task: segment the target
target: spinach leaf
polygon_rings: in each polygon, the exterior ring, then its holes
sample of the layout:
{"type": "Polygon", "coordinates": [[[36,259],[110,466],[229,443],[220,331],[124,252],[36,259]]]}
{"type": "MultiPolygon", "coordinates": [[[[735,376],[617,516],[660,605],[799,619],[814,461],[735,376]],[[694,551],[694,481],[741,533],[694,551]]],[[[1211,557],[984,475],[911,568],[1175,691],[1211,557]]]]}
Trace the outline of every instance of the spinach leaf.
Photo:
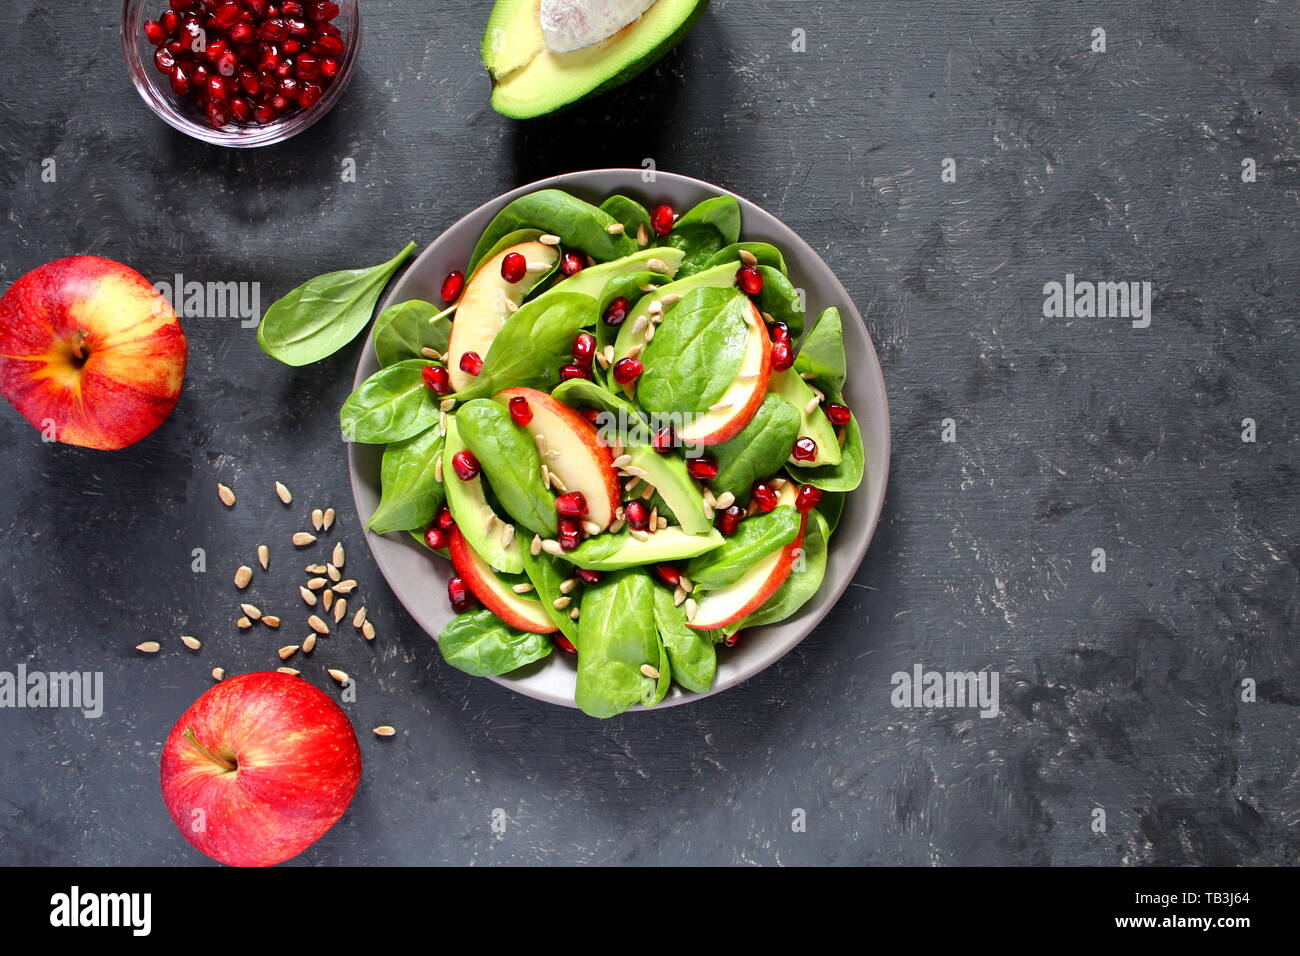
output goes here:
{"type": "Polygon", "coordinates": [[[737,290],[705,287],[689,291],[675,306],[643,353],[644,370],[636,385],[638,404],[653,412],[680,412],[705,413],[722,395],[738,373],[750,333],[744,317],[749,305],[747,298],[737,290]]]}
{"type": "Polygon", "coordinates": [[[519,524],[531,531],[549,538],[556,537],[557,515],[554,499],[543,483],[540,473],[541,458],[529,432],[514,423],[505,406],[491,399],[474,399],[458,408],[455,418],[459,435],[480,463],[483,473],[503,509],[519,524]]]}
{"type": "Polygon", "coordinates": [[[432,304],[421,300],[411,300],[392,306],[381,313],[374,326],[374,350],[382,368],[406,360],[424,358],[420,349],[428,347],[445,354],[450,336],[451,316],[455,310],[454,306],[441,310],[432,304]]]}
{"type": "Polygon", "coordinates": [[[792,542],[798,535],[803,516],[792,506],[781,506],[768,513],[759,513],[741,522],[734,535],[717,548],[690,561],[686,566],[685,574],[699,588],[713,590],[735,583],[760,559],[792,542]]]}
{"type": "Polygon", "coordinates": [[[650,216],[645,207],[638,202],[622,195],[615,194],[608,197],[599,208],[624,225],[626,235],[636,239],[643,228],[647,237],[653,236],[650,225],[650,216]]]}
{"type": "Polygon", "coordinates": [[[340,424],[345,440],[375,444],[394,442],[415,436],[432,426],[438,419],[438,408],[423,381],[422,370],[428,363],[422,360],[408,360],[380,370],[364,381],[346,400],[340,411],[340,424]]]}
{"type": "Polygon", "coordinates": [[[716,673],[716,648],[704,633],[687,626],[684,606],[674,606],[672,593],[664,587],[656,587],[654,598],[655,623],[670,663],[672,679],[688,691],[703,693],[711,689],[716,673]]]}
{"type": "Polygon", "coordinates": [[[737,264],[740,259],[739,252],[744,250],[752,254],[760,265],[766,265],[777,269],[783,273],[787,273],[787,268],[782,254],[778,248],[765,242],[747,241],[733,243],[715,253],[705,264],[704,269],[723,264],[737,264]]]}
{"type": "Polygon", "coordinates": [[[437,461],[441,457],[444,437],[436,425],[413,437],[388,444],[383,454],[381,469],[381,502],[369,521],[368,529],[378,534],[404,530],[424,530],[433,519],[444,498],[444,486],[436,477],[437,461]]]}
{"type": "Polygon", "coordinates": [[[731,196],[719,196],[701,202],[677,220],[668,236],[663,238],[662,243],[683,250],[684,257],[678,276],[689,276],[707,267],[709,260],[723,248],[737,241],[741,225],[741,215],[737,200],[731,196]]]}
{"type": "Polygon", "coordinates": [[[454,396],[461,401],[492,394],[509,386],[528,386],[548,391],[559,381],[559,368],[570,361],[574,336],[590,321],[593,300],[584,294],[557,292],[545,295],[527,303],[509,317],[493,339],[480,373],[471,385],[454,396]]]}
{"type": "Polygon", "coordinates": [[[569,609],[556,609],[553,603],[561,597],[560,585],[568,576],[572,566],[544,552],[534,556],[528,547],[520,547],[519,551],[525,574],[534,587],[536,595],[547,615],[576,648],[579,638],[578,622],[569,617],[569,609]]]}
{"type": "Polygon", "coordinates": [[[796,372],[813,374],[825,387],[826,391],[837,392],[842,389],[846,376],[846,359],[843,341],[841,317],[837,308],[832,307],[825,310],[810,331],[800,347],[794,366],[796,372]]]}
{"type": "Polygon", "coordinates": [[[606,261],[630,254],[636,250],[635,238],[622,233],[612,234],[606,230],[618,221],[608,213],[561,190],[545,189],[522,196],[511,202],[494,218],[480,238],[469,263],[470,275],[491,249],[507,234],[523,228],[535,228],[561,237],[565,245],[578,248],[600,261],[606,261]]]}
{"type": "MultiPolygon", "coordinates": [[[[865,455],[856,415],[843,430],[845,434],[842,444],[842,456],[840,464],[819,466],[814,468],[802,468],[787,464],[787,471],[798,483],[809,483],[827,492],[847,492],[856,489],[862,481],[865,464],[865,455]]],[[[842,397],[837,391],[830,400],[842,403],[842,397]]]]}
{"type": "Polygon", "coordinates": [[[801,418],[799,411],[779,396],[768,394],[746,427],[733,438],[711,449],[718,466],[718,474],[710,484],[716,496],[730,491],[742,504],[747,503],[754,482],[778,474],[789,456],[791,447],[798,436],[801,418]]]}
{"type": "Polygon", "coordinates": [[[842,515],[846,499],[846,494],[842,492],[824,492],[822,500],[816,508],[824,517],[831,533],[835,531],[842,515]]]}
{"type": "Polygon", "coordinates": [[[460,614],[453,618],[440,634],[438,644],[444,660],[461,671],[476,676],[494,676],[504,674],[546,657],[552,652],[553,644],[548,636],[513,630],[489,611],[480,609],[460,614]]]}
{"type": "Polygon", "coordinates": [[[582,606],[583,612],[579,622],[578,666],[575,702],[587,715],[604,718],[621,713],[638,704],[652,705],[659,697],[658,681],[643,674],[640,667],[647,664],[657,668],[664,656],[654,618],[654,584],[644,571],[637,569],[609,575],[585,591],[582,606]]]}
{"type": "Polygon", "coordinates": [[[257,334],[258,344],[266,354],[289,366],[303,366],[331,355],[356,337],[369,320],[381,293],[391,277],[417,247],[412,241],[396,256],[387,262],[373,267],[329,273],[309,280],[272,304],[262,317],[257,334]]]}
{"type": "Polygon", "coordinates": [[[757,305],[761,311],[786,324],[793,340],[798,341],[804,327],[804,316],[800,303],[800,295],[786,276],[778,270],[766,265],[759,265],[758,269],[763,278],[763,287],[757,298],[757,305]]]}
{"type": "Polygon", "coordinates": [[[622,413],[629,422],[635,423],[638,419],[644,421],[646,417],[635,405],[596,383],[585,379],[570,379],[557,386],[551,394],[555,400],[574,408],[593,408],[616,415],[622,413]]]}
{"type": "Polygon", "coordinates": [[[738,628],[755,627],[780,621],[790,617],[819,590],[825,574],[829,533],[826,521],[816,509],[809,513],[809,521],[802,548],[802,554],[796,561],[789,577],[768,601],[752,614],[740,622],[738,628]]]}

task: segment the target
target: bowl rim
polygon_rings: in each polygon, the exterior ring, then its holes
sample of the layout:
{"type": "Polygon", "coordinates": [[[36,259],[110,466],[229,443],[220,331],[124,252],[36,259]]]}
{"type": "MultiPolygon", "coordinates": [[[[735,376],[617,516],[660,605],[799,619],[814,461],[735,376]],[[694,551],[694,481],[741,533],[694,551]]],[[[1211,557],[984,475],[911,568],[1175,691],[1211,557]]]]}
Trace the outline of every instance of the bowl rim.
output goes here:
{"type": "MultiPolygon", "coordinates": [[[[122,16],[119,39],[125,66],[134,89],[153,114],[174,129],[192,138],[209,144],[239,149],[269,146],[288,140],[316,124],[333,109],[351,82],[363,40],[360,0],[337,0],[341,6],[340,16],[348,19],[348,40],[338,75],[316,104],[266,126],[217,129],[189,119],[159,82],[157,70],[151,71],[145,62],[142,22],[149,17],[145,8],[152,0],[122,0],[122,16]]],[[[166,0],[153,0],[160,5],[166,0]]]]}
{"type": "MultiPolygon", "coordinates": [[[[831,588],[821,587],[792,617],[751,631],[784,628],[792,633],[762,649],[761,655],[724,679],[720,676],[706,693],[686,692],[674,685],[665,699],[652,707],[637,705],[628,712],[657,711],[714,696],[740,684],[768,668],[805,639],[843,597],[866,553],[878,526],[887,489],[892,449],[891,420],[884,374],[869,330],[851,297],[829,265],[797,232],[768,210],[734,192],[698,178],[656,169],[653,175],[705,193],[704,199],[726,194],[735,198],[742,208],[742,222],[748,209],[770,219],[787,236],[777,241],[822,265],[831,278],[823,296],[859,325],[865,345],[861,386],[867,388],[880,416],[876,469],[868,458],[862,485],[846,495],[846,512],[853,496],[866,496],[870,505],[848,555],[838,561],[850,567],[831,588]],[[867,485],[870,472],[879,472],[879,485],[867,485]],[[806,613],[817,602],[819,611],[806,613]]],[[[391,284],[375,315],[410,296],[397,297],[398,289],[424,258],[433,257],[442,240],[483,215],[486,223],[515,198],[546,188],[570,188],[588,191],[583,180],[598,177],[633,177],[644,186],[645,169],[609,167],[557,174],[509,190],[467,212],[437,234],[391,284]]],[[[345,441],[353,500],[367,545],[389,589],[418,626],[436,643],[437,636],[392,582],[391,558],[373,545],[379,536],[364,527],[374,509],[362,501],[362,486],[366,483],[360,472],[359,455],[378,446],[345,441]]],[[[509,675],[489,676],[492,682],[536,700],[576,709],[574,698],[546,691],[509,675]]],[[[379,367],[373,352],[373,319],[354,372],[353,390],[379,367]]],[[[400,542],[403,548],[424,548],[412,539],[400,542]]],[[[833,550],[828,549],[828,576],[833,550]]],[[[551,667],[553,654],[543,664],[551,667]]]]}

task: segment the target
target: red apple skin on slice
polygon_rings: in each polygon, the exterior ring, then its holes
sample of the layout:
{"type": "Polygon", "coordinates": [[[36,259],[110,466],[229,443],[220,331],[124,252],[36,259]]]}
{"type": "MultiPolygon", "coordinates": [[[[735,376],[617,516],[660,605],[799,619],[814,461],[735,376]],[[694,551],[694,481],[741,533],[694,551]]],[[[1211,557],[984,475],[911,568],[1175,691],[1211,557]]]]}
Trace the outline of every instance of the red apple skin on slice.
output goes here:
{"type": "MultiPolygon", "coordinates": [[[[797,537],[773,555],[765,556],[736,583],[705,595],[699,604],[696,615],[688,624],[692,629],[713,630],[729,626],[757,610],[784,584],[791,572],[804,540],[808,520],[805,512],[802,516],[797,537]]],[[[787,483],[781,490],[778,500],[779,505],[793,506],[796,496],[793,483],[787,483]]]]}
{"type": "Polygon", "coordinates": [[[361,778],[362,759],[353,729],[342,709],[328,695],[300,677],[274,672],[258,672],[229,678],[209,689],[179,718],[163,748],[160,771],[162,795],[170,816],[186,840],[208,856],[231,866],[271,866],[299,854],[329,830],[348,808],[361,778]]]}
{"type": "Polygon", "coordinates": [[[547,451],[559,451],[560,457],[543,459],[549,470],[560,478],[567,490],[581,492],[587,502],[588,514],[584,519],[595,523],[603,530],[612,524],[614,513],[621,503],[619,486],[610,450],[601,440],[595,427],[573,408],[557,401],[545,392],[525,387],[510,387],[497,394],[495,400],[508,406],[511,397],[524,397],[534,415],[526,427],[534,436],[543,435],[547,451]]]}
{"type": "Polygon", "coordinates": [[[476,352],[480,359],[486,359],[491,343],[511,314],[507,300],[517,306],[545,274],[531,271],[518,283],[508,283],[501,275],[501,262],[510,253],[519,253],[530,263],[554,264],[560,255],[555,247],[532,241],[516,244],[483,261],[470,278],[458,302],[447,349],[446,362],[453,388],[458,391],[468,387],[476,378],[460,368],[460,360],[467,351],[476,352]]]}
{"type": "Polygon", "coordinates": [[[0,392],[31,425],[61,442],[104,450],[122,449],[149,435],[166,419],[179,399],[188,357],[187,341],[171,305],[141,274],[123,264],[95,256],[74,256],[53,261],[20,277],[0,300],[0,392]]]}
{"type": "Polygon", "coordinates": [[[530,633],[549,634],[558,630],[538,601],[514,593],[493,573],[490,567],[470,546],[458,528],[453,528],[449,551],[455,571],[469,586],[477,599],[489,610],[511,627],[530,633]]]}
{"type": "Polygon", "coordinates": [[[750,301],[750,341],[737,376],[724,392],[720,402],[732,402],[732,407],[723,411],[703,413],[680,430],[679,436],[682,443],[705,446],[720,444],[736,436],[750,422],[765,398],[771,374],[771,338],[756,306],[750,301]],[[743,382],[741,376],[753,376],[743,382]]]}

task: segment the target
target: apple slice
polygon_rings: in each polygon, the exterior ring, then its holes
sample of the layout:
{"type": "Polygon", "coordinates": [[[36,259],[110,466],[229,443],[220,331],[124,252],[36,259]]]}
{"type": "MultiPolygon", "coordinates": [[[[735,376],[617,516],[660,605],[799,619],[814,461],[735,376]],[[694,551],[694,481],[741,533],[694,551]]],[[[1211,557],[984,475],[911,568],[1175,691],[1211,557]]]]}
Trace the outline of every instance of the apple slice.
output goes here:
{"type": "Polygon", "coordinates": [[[453,528],[449,551],[456,573],[464,580],[481,603],[511,627],[531,633],[548,634],[558,630],[537,599],[516,593],[499,578],[487,563],[473,549],[458,528],[453,528]]]}
{"type": "MultiPolygon", "coordinates": [[[[778,590],[788,577],[802,547],[807,525],[807,514],[803,513],[797,537],[784,547],[762,558],[736,582],[705,594],[699,601],[695,614],[688,624],[692,628],[703,630],[715,630],[731,626],[758,609],[778,590]]],[[[793,506],[797,496],[794,483],[788,481],[778,493],[778,506],[793,506]]]]}
{"type": "Polygon", "coordinates": [[[678,437],[684,445],[716,445],[733,438],[748,424],[764,400],[771,374],[771,339],[757,307],[750,301],[746,319],[749,329],[749,338],[738,372],[719,400],[710,411],[695,416],[679,430],[678,437]]]}
{"type": "Polygon", "coordinates": [[[511,398],[524,397],[533,415],[526,427],[536,440],[540,436],[544,463],[569,492],[581,492],[586,500],[589,513],[582,520],[594,522],[602,531],[610,525],[621,500],[617,478],[609,449],[600,441],[595,427],[578,412],[541,391],[525,387],[510,387],[494,396],[495,400],[508,406],[511,398]]]}
{"type": "Polygon", "coordinates": [[[532,241],[510,246],[482,262],[471,277],[458,302],[446,355],[446,363],[453,388],[458,391],[471,385],[476,377],[460,369],[461,358],[467,352],[474,352],[481,358],[485,358],[494,338],[509,317],[524,298],[552,269],[560,255],[559,248],[532,241]],[[529,265],[524,278],[515,283],[507,282],[501,275],[501,261],[513,252],[522,255],[529,265]]]}

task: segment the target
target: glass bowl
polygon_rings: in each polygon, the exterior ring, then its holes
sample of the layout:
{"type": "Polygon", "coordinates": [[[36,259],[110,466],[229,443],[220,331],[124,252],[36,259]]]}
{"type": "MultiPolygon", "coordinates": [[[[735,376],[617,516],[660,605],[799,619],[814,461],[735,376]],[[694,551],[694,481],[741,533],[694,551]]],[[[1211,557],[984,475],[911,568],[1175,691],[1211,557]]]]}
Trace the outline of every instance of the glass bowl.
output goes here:
{"type": "Polygon", "coordinates": [[[313,125],[331,110],[343,93],[351,79],[361,41],[359,0],[335,0],[341,11],[332,22],[341,30],[345,48],[340,60],[338,74],[319,100],[309,108],[294,110],[263,126],[245,126],[231,123],[219,128],[209,125],[204,113],[191,99],[177,97],[167,78],[154,64],[154,47],[146,37],[143,28],[146,20],[158,18],[169,5],[167,0],[124,0],[121,39],[123,53],[133,84],[143,100],[158,117],[180,132],[207,143],[236,148],[251,148],[282,142],[313,125]]]}

